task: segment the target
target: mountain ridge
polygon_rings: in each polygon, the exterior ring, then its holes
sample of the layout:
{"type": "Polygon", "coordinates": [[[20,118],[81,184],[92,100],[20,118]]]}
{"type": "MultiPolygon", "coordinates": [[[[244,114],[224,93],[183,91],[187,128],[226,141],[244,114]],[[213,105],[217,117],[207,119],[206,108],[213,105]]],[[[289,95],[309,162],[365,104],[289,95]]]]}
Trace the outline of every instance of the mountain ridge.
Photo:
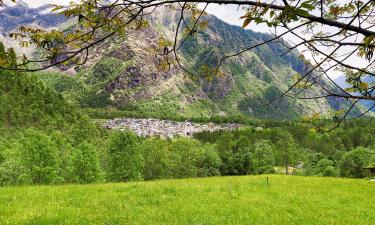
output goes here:
{"type": "MultiPolygon", "coordinates": [[[[283,98],[269,106],[265,105],[280,95],[293,83],[293,75],[302,72],[305,66],[298,56],[298,52],[292,52],[282,57],[278,56],[286,49],[278,43],[268,44],[247,52],[225,62],[222,67],[223,76],[219,77],[215,76],[210,81],[202,77],[192,77],[185,74],[178,66],[174,65],[168,70],[160,70],[161,54],[157,44],[160,38],[170,37],[174,32],[179,13],[164,8],[155,12],[150,18],[150,27],[135,32],[129,30],[125,37],[117,37],[106,41],[93,48],[90,52],[89,60],[85,66],[64,69],[75,76],[68,76],[60,79],[79,85],[74,89],[59,89],[59,91],[70,98],[82,107],[101,108],[111,108],[115,107],[127,111],[134,111],[148,114],[179,115],[190,117],[217,115],[243,115],[264,118],[271,118],[290,119],[317,113],[327,114],[333,109],[341,108],[341,103],[333,102],[336,100],[319,99],[304,101],[296,99],[283,98]]],[[[235,52],[259,42],[269,39],[270,35],[243,29],[237,26],[227,24],[212,15],[206,15],[203,19],[208,21],[209,27],[186,41],[179,54],[185,67],[199,74],[201,66],[207,64],[213,65],[217,64],[219,57],[225,53],[235,52]]],[[[46,83],[53,86],[58,82],[60,78],[45,78],[46,83]]],[[[54,14],[44,14],[47,16],[35,18],[48,18],[51,25],[58,26],[58,22],[54,23],[51,18],[54,14]]],[[[320,90],[314,88],[308,91],[310,95],[319,94],[320,90]]]]}

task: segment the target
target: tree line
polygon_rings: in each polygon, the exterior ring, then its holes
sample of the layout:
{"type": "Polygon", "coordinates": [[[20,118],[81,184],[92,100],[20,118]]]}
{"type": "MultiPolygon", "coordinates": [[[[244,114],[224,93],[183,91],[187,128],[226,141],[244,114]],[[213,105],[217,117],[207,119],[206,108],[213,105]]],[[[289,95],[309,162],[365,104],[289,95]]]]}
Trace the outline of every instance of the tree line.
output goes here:
{"type": "Polygon", "coordinates": [[[375,142],[374,138],[375,130],[375,122],[368,118],[351,122],[347,127],[342,128],[338,128],[328,133],[318,133],[312,124],[291,122],[290,124],[276,127],[271,127],[264,129],[250,129],[235,131],[224,131],[213,133],[204,133],[196,134],[195,137],[205,143],[214,143],[225,165],[225,170],[221,172],[226,175],[234,175],[281,172],[287,174],[352,177],[359,178],[365,177],[366,173],[364,167],[375,165],[375,142]]]}
{"type": "Polygon", "coordinates": [[[296,138],[295,134],[301,133],[293,128],[289,127],[294,133],[281,128],[269,128],[261,130],[250,128],[237,131],[228,131],[196,134],[196,138],[186,138],[164,139],[156,137],[146,138],[141,138],[130,132],[108,132],[100,129],[90,134],[88,138],[79,140],[75,136],[80,137],[80,133],[89,131],[85,128],[76,133],[68,133],[56,130],[52,131],[46,131],[34,128],[13,131],[1,130],[0,147],[0,185],[11,185],[50,184],[75,183],[122,182],[129,181],[196,177],[274,173],[283,173],[312,176],[335,176],[359,178],[366,177],[364,167],[375,164],[375,144],[370,135],[358,141],[355,136],[356,132],[349,130],[345,131],[346,135],[342,135],[340,130],[330,134],[317,134],[308,130],[307,138],[296,138]]]}
{"type": "MultiPolygon", "coordinates": [[[[238,130],[196,134],[193,139],[183,138],[170,139],[152,138],[141,138],[130,132],[111,132],[99,127],[57,92],[41,83],[36,76],[1,70],[0,75],[0,185],[19,185],[110,182],[175,178],[274,173],[282,173],[306,175],[354,177],[365,177],[363,167],[374,165],[375,161],[374,121],[368,118],[353,121],[328,133],[317,132],[315,128],[333,122],[321,120],[312,121],[282,121],[264,120],[256,126],[250,124],[250,128],[238,130]]],[[[14,62],[12,50],[5,51],[0,45],[1,59],[10,63],[14,62]]]]}

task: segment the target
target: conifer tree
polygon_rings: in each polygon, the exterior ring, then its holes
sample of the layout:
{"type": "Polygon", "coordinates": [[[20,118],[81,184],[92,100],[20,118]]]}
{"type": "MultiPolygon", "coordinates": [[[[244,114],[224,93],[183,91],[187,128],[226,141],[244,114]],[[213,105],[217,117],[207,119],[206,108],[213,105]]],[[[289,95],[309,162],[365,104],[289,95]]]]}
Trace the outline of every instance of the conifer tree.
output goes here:
{"type": "Polygon", "coordinates": [[[5,48],[2,42],[0,42],[0,59],[1,61],[5,60],[6,55],[5,48]]]}
{"type": "Polygon", "coordinates": [[[9,48],[7,53],[7,57],[8,65],[11,67],[9,68],[13,68],[16,67],[17,63],[17,56],[15,50],[13,48],[9,48]]]}

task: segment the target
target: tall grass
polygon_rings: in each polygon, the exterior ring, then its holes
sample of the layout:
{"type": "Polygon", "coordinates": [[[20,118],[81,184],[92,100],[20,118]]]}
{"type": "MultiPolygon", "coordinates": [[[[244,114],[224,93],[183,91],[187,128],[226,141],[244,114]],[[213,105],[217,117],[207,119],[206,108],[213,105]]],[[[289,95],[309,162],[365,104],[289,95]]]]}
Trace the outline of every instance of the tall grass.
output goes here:
{"type": "Polygon", "coordinates": [[[170,180],[116,184],[82,185],[10,187],[0,189],[0,224],[172,224],[217,224],[292,225],[352,224],[356,225],[375,224],[375,182],[359,180],[332,178],[304,177],[297,177],[273,175],[261,176],[225,177],[194,179],[170,180]]]}

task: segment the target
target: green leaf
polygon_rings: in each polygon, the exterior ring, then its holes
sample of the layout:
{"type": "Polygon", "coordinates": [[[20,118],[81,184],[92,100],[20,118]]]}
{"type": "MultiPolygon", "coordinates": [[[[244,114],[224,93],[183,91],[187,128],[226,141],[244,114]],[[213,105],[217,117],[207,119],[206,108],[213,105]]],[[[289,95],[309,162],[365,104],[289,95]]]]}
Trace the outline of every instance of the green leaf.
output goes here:
{"type": "Polygon", "coordinates": [[[276,12],[272,10],[270,13],[270,18],[274,17],[275,13],[276,12]]]}
{"type": "Polygon", "coordinates": [[[242,28],[244,28],[249,25],[249,24],[252,20],[252,18],[248,17],[247,17],[244,22],[242,26],[242,28]]]}
{"type": "Polygon", "coordinates": [[[305,8],[309,10],[314,10],[315,8],[315,6],[307,3],[308,2],[304,2],[301,4],[301,8],[305,8]]]}
{"type": "Polygon", "coordinates": [[[375,35],[373,35],[365,37],[363,43],[366,45],[364,46],[369,46],[375,38],[375,35]]]}
{"type": "Polygon", "coordinates": [[[301,16],[305,16],[306,17],[311,15],[306,11],[302,9],[299,8],[295,10],[295,13],[301,16]]]}
{"type": "Polygon", "coordinates": [[[264,22],[264,20],[262,18],[258,17],[253,20],[258,24],[264,22]]]}

